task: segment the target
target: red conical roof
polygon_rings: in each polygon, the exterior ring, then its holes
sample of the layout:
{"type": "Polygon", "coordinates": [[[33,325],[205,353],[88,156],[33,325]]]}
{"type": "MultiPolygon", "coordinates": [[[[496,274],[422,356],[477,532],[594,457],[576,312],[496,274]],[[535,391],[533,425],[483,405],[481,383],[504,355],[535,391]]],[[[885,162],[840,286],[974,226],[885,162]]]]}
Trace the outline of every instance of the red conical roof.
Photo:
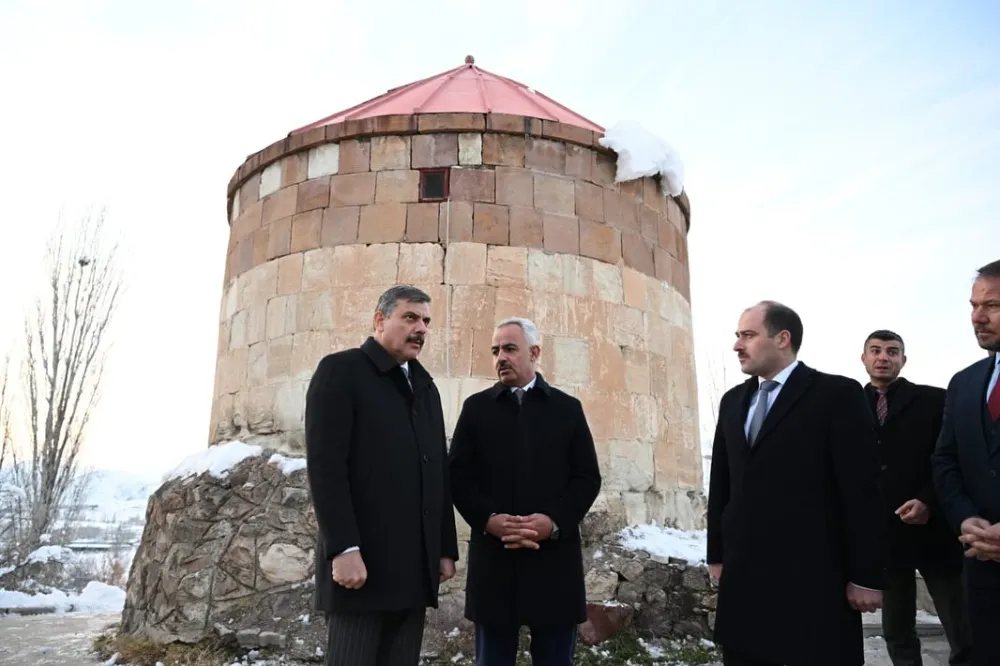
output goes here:
{"type": "Polygon", "coordinates": [[[353,120],[382,116],[441,113],[486,113],[509,114],[549,120],[603,133],[604,128],[546,96],[516,81],[476,68],[473,56],[467,56],[463,66],[393,89],[382,95],[292,131],[295,134],[322,126],[353,120]]]}

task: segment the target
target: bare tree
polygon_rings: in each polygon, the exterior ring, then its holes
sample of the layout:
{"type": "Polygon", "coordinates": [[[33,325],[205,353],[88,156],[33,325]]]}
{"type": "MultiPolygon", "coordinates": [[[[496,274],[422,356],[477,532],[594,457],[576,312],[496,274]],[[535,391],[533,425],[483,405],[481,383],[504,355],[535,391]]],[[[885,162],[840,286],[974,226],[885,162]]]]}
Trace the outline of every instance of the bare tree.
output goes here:
{"type": "Polygon", "coordinates": [[[26,548],[35,548],[61,517],[65,525],[70,511],[78,510],[87,488],[88,475],[81,473],[78,458],[92,412],[99,398],[109,341],[108,334],[123,287],[123,280],[116,257],[117,245],[107,245],[103,232],[103,214],[86,218],[70,229],[60,226],[49,243],[46,259],[46,285],[24,322],[25,347],[22,370],[28,419],[28,445],[12,447],[16,483],[24,493],[29,516],[22,542],[26,548]]]}
{"type": "Polygon", "coordinates": [[[8,391],[9,367],[9,354],[4,362],[0,379],[0,566],[9,558],[13,546],[14,536],[18,533],[23,511],[22,500],[25,494],[14,483],[13,469],[8,467],[12,457],[13,440],[11,424],[11,398],[8,391]]]}

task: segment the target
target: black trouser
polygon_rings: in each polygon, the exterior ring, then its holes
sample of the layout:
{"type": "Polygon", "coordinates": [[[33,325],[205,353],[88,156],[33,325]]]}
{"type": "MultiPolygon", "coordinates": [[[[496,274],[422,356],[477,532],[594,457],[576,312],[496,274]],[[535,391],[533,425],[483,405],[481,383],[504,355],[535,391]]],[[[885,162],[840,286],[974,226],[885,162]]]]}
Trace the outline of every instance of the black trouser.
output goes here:
{"type": "MultiPolygon", "coordinates": [[[[530,650],[532,666],[573,666],[577,633],[577,625],[572,625],[567,627],[529,627],[530,635],[530,650]]],[[[519,626],[505,626],[483,625],[477,623],[475,629],[476,637],[476,666],[514,666],[516,662],[520,630],[519,626]]]]}
{"type": "Polygon", "coordinates": [[[723,646],[722,649],[724,666],[782,666],[780,663],[760,660],[746,656],[723,646]]]}
{"type": "MultiPolygon", "coordinates": [[[[921,645],[916,632],[916,573],[915,569],[901,568],[887,571],[886,588],[883,593],[882,629],[889,656],[894,666],[922,666],[921,645]]],[[[965,600],[961,570],[944,573],[921,569],[921,574],[931,597],[950,646],[949,666],[970,666],[972,662],[972,637],[968,611],[965,600]]]]}
{"type": "Polygon", "coordinates": [[[1000,563],[994,561],[982,562],[971,558],[966,561],[966,575],[968,606],[971,623],[974,649],[972,666],[995,666],[1000,663],[1000,563]]]}
{"type": "Polygon", "coordinates": [[[424,629],[425,608],[411,610],[390,612],[346,613],[327,614],[328,630],[328,640],[326,656],[326,666],[416,666],[419,662],[424,629]]]}

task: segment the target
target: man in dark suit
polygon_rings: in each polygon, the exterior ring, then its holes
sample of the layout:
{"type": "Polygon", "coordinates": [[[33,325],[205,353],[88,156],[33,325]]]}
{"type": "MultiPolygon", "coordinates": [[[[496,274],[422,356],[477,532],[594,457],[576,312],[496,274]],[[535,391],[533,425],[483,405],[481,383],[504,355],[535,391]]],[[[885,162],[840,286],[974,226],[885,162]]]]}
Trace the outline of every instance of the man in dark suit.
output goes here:
{"type": "Polygon", "coordinates": [[[454,503],[471,528],[466,589],[466,617],[476,624],[476,666],[515,666],[520,627],[530,627],[533,666],[568,666],[572,665],[578,625],[586,619],[586,600],[579,525],[599,493],[601,478],[594,442],[580,401],[548,384],[535,367],[540,354],[538,330],[530,320],[517,318],[500,323],[493,334],[492,353],[499,380],[496,385],[466,399],[454,431],[450,453],[454,503]]]}
{"type": "Polygon", "coordinates": [[[915,631],[916,607],[916,570],[920,571],[937,611],[951,647],[949,666],[968,666],[971,662],[972,648],[961,578],[963,561],[962,550],[940,506],[931,473],[931,459],[941,426],[945,395],[943,388],[914,384],[899,376],[906,362],[905,346],[900,334],[887,330],[879,330],[870,334],[865,341],[861,358],[870,381],[865,388],[871,412],[876,419],[882,472],[881,481],[887,540],[887,573],[882,615],[883,634],[894,666],[920,666],[922,662],[920,642],[915,631]]]}
{"type": "Polygon", "coordinates": [[[881,607],[884,572],[883,534],[878,483],[877,437],[861,385],[853,379],[819,372],[796,360],[803,336],[802,321],[792,309],[772,301],[765,301],[745,311],[740,318],[734,346],[743,372],[752,378],[726,392],[720,402],[711,466],[707,523],[707,560],[711,575],[719,581],[714,639],[721,645],[725,666],[861,666],[864,662],[861,614],[881,607]]]}
{"type": "Polygon", "coordinates": [[[979,269],[971,293],[972,323],[978,343],[990,355],[954,375],[948,387],[942,428],[932,461],[935,484],[946,516],[967,550],[965,568],[968,604],[974,648],[973,662],[975,666],[1000,665],[1000,503],[1000,325],[1000,259],[979,269]]]}
{"type": "Polygon", "coordinates": [[[419,660],[426,607],[436,607],[439,584],[453,576],[458,555],[456,527],[449,489],[446,436],[440,397],[430,375],[416,359],[426,340],[430,318],[430,297],[415,287],[396,286],[383,293],[374,312],[374,333],[360,347],[328,355],[320,361],[307,390],[305,418],[308,477],[319,530],[315,568],[317,607],[326,613],[328,625],[327,666],[414,666],[419,660]]]}

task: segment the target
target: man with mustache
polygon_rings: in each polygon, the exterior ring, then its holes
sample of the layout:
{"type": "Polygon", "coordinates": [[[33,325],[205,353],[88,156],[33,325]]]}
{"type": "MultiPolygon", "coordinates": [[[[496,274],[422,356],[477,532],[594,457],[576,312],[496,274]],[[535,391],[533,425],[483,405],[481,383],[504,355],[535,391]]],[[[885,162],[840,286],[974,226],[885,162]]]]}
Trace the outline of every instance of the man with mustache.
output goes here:
{"type": "Polygon", "coordinates": [[[971,297],[971,319],[978,344],[990,355],[954,375],[948,386],[943,423],[932,462],[936,487],[946,514],[959,539],[966,549],[965,574],[967,582],[967,600],[972,630],[974,666],[1000,665],[1000,546],[1000,380],[1000,259],[980,268],[973,283],[971,297]]]}
{"type": "Polygon", "coordinates": [[[374,310],[374,333],[358,348],[330,354],[320,361],[307,390],[305,415],[307,471],[318,527],[315,574],[317,607],[326,614],[328,629],[327,666],[413,666],[419,662],[426,607],[436,607],[439,584],[454,576],[458,550],[455,519],[451,500],[444,419],[440,397],[430,375],[417,360],[430,326],[430,296],[413,286],[394,286],[382,294],[374,310]]]}
{"type": "Polygon", "coordinates": [[[871,381],[865,388],[871,413],[876,418],[882,474],[883,517],[886,523],[887,547],[887,575],[882,614],[883,634],[893,666],[921,666],[921,644],[916,632],[916,570],[920,571],[935,605],[951,647],[949,666],[969,666],[972,649],[961,579],[963,559],[962,550],[943,513],[935,491],[931,471],[931,457],[940,431],[945,399],[945,389],[915,384],[900,376],[907,359],[902,337],[889,329],[870,333],[864,344],[861,360],[871,381]]]}
{"type": "Polygon", "coordinates": [[[600,491],[601,477],[593,440],[580,400],[548,384],[535,368],[541,351],[538,330],[530,320],[517,318],[502,321],[493,332],[492,353],[499,381],[492,387],[467,398],[457,422],[450,450],[454,504],[471,528],[466,589],[465,617],[475,623],[477,666],[515,666],[520,628],[527,625],[531,633],[532,666],[570,666],[573,662],[577,626],[586,619],[586,598],[579,526],[600,491]]]}
{"type": "Polygon", "coordinates": [[[724,393],[720,403],[711,464],[707,524],[707,561],[711,575],[719,581],[714,640],[722,646],[724,666],[861,666],[864,662],[861,614],[881,607],[884,561],[876,433],[860,383],[846,377],[818,372],[796,359],[803,339],[803,324],[792,308],[767,300],[747,309],[739,319],[734,348],[748,380],[724,393]]]}

